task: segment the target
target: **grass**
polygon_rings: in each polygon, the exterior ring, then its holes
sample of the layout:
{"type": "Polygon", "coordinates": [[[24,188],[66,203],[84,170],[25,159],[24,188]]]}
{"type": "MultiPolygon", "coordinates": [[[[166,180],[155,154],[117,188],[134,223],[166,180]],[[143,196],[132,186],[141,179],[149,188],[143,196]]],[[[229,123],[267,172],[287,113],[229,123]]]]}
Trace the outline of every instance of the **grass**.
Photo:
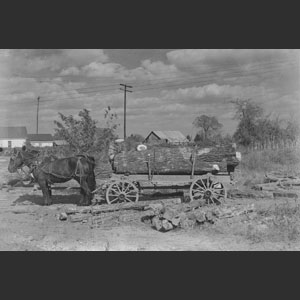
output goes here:
{"type": "Polygon", "coordinates": [[[297,203],[292,204],[292,203],[287,201],[287,202],[279,204],[275,204],[274,208],[270,210],[262,209],[257,212],[257,216],[253,223],[248,224],[247,229],[245,235],[246,239],[250,240],[251,242],[256,243],[265,241],[278,242],[292,242],[298,240],[300,236],[300,205],[297,203]]]}
{"type": "Polygon", "coordinates": [[[242,160],[239,168],[249,171],[264,172],[280,170],[285,169],[283,170],[293,171],[297,169],[299,172],[300,158],[300,152],[298,149],[294,149],[289,149],[268,150],[258,151],[253,151],[246,153],[242,154],[242,160]]]}
{"type": "MultiPolygon", "coordinates": [[[[239,219],[230,219],[214,226],[214,232],[220,234],[228,234],[241,237],[247,240],[251,243],[259,243],[270,242],[275,243],[300,242],[300,209],[299,200],[293,200],[289,199],[285,200],[281,199],[271,202],[257,202],[256,207],[256,212],[248,216],[244,216],[239,219]]],[[[296,149],[282,149],[277,150],[251,151],[242,155],[242,160],[239,166],[239,172],[236,177],[236,186],[241,189],[246,188],[259,183],[263,183],[265,174],[274,171],[279,171],[280,173],[292,175],[300,175],[300,151],[296,149]]]]}
{"type": "Polygon", "coordinates": [[[256,184],[263,183],[264,177],[265,174],[272,171],[278,171],[283,173],[287,173],[293,175],[300,175],[300,151],[297,149],[277,149],[279,150],[274,150],[252,151],[242,154],[242,160],[238,168],[240,170],[236,180],[238,186],[250,186],[256,184]]]}

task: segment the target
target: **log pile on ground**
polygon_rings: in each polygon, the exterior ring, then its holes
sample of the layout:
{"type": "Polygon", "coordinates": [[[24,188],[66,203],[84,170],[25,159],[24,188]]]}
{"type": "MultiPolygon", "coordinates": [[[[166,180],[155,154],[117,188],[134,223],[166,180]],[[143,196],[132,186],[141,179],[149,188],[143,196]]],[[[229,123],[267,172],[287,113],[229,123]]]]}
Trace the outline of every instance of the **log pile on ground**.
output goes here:
{"type": "Polygon", "coordinates": [[[265,191],[270,192],[272,193],[274,198],[280,197],[297,198],[298,198],[298,196],[300,185],[300,177],[295,175],[286,174],[279,172],[273,172],[265,174],[264,181],[265,182],[261,184],[257,184],[252,187],[253,190],[260,191],[265,191]]]}
{"type": "Polygon", "coordinates": [[[82,208],[78,207],[68,208],[58,214],[57,219],[61,221],[69,221],[73,223],[88,223],[93,226],[98,225],[102,226],[111,224],[113,222],[141,221],[150,225],[155,229],[161,232],[166,232],[178,228],[192,228],[197,225],[208,223],[212,224],[218,219],[230,218],[249,213],[254,212],[254,206],[252,205],[242,208],[233,207],[205,206],[204,202],[199,200],[188,203],[182,203],[180,198],[144,201],[132,203],[123,203],[112,205],[100,205],[82,208]]]}
{"type": "Polygon", "coordinates": [[[161,232],[167,232],[176,228],[182,228],[186,229],[195,227],[197,225],[201,225],[205,223],[209,223],[213,224],[218,219],[230,218],[254,212],[254,206],[250,205],[243,209],[234,207],[227,208],[223,207],[217,207],[203,206],[203,203],[195,201],[190,204],[181,204],[172,206],[157,204],[150,205],[144,209],[149,212],[141,219],[145,222],[150,224],[155,229],[161,232]]]}
{"type": "Polygon", "coordinates": [[[131,150],[129,151],[123,151],[115,155],[113,163],[113,167],[116,174],[122,174],[126,173],[133,174],[148,174],[149,170],[148,166],[150,160],[150,166],[154,174],[167,175],[191,175],[193,156],[196,156],[194,171],[195,175],[199,175],[213,171],[213,165],[218,165],[221,172],[226,172],[228,164],[236,167],[239,162],[236,158],[235,149],[231,146],[224,146],[204,148],[196,148],[193,146],[184,146],[180,145],[175,147],[157,146],[150,147],[144,151],[131,150]]]}

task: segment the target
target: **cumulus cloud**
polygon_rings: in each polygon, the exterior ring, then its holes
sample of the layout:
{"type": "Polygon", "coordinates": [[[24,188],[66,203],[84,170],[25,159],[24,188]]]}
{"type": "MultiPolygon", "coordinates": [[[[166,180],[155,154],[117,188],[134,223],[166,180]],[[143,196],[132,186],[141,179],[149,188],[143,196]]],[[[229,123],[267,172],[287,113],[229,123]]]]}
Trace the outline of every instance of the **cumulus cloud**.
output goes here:
{"type": "Polygon", "coordinates": [[[167,53],[167,57],[170,62],[175,65],[182,66],[191,66],[197,64],[229,64],[227,63],[246,64],[253,63],[253,62],[266,60],[269,61],[276,59],[282,59],[292,57],[297,57],[299,54],[297,50],[271,49],[187,49],[183,50],[177,50],[171,51],[167,53]]]}
{"type": "Polygon", "coordinates": [[[204,86],[196,87],[184,88],[180,88],[176,90],[162,91],[162,96],[164,99],[179,100],[186,102],[193,99],[203,99],[207,97],[212,97],[219,98],[223,99],[227,97],[237,98],[251,97],[258,94],[265,94],[268,92],[262,87],[253,86],[245,87],[237,85],[236,86],[226,85],[209,84],[204,86]]]}
{"type": "Polygon", "coordinates": [[[109,59],[102,49],[38,49],[13,49],[5,52],[5,60],[2,59],[0,62],[5,65],[5,68],[9,70],[12,75],[17,74],[33,74],[37,72],[49,70],[53,72],[58,71],[62,71],[63,69],[74,68],[87,65],[93,62],[99,62],[103,63],[108,62],[109,59]]]}
{"type": "Polygon", "coordinates": [[[41,119],[48,124],[43,127],[47,131],[52,127],[58,111],[67,114],[76,114],[83,108],[90,108],[93,118],[101,120],[103,116],[103,109],[109,105],[118,113],[121,122],[123,115],[123,95],[119,88],[118,84],[122,82],[132,85],[134,93],[129,94],[127,99],[128,127],[134,132],[149,129],[182,129],[188,131],[195,116],[200,113],[216,115],[223,124],[232,128],[233,121],[231,120],[233,107],[228,105],[228,99],[241,98],[251,98],[264,106],[267,110],[282,112],[286,115],[291,111],[299,111],[299,67],[292,67],[283,61],[299,57],[297,50],[255,50],[219,49],[215,50],[195,49],[166,51],[166,58],[153,56],[137,58],[134,66],[127,62],[123,65],[121,59],[114,61],[109,58],[106,50],[96,49],[28,49],[4,50],[0,51],[0,102],[2,106],[0,125],[10,122],[17,116],[19,122],[33,126],[36,107],[36,97],[41,95],[41,105],[40,109],[41,119]],[[99,85],[99,78],[102,85],[116,83],[116,91],[101,92],[99,85]],[[93,84],[93,76],[98,84],[93,84]],[[171,87],[172,81],[178,83],[171,87]],[[34,78],[24,78],[20,75],[26,76],[34,78]],[[45,83],[40,78],[46,78],[45,83]],[[266,66],[272,65],[272,69],[266,66]],[[281,60],[284,62],[274,63],[281,60]]]}

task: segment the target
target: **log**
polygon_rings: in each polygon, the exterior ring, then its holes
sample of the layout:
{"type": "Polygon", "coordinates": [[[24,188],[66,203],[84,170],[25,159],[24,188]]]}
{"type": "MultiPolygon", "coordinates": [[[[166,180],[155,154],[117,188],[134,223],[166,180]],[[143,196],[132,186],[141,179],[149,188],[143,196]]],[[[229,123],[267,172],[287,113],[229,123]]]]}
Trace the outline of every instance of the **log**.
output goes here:
{"type": "Polygon", "coordinates": [[[65,211],[66,214],[68,215],[72,215],[80,213],[80,214],[84,214],[91,213],[91,207],[74,208],[73,208],[71,207],[72,208],[67,208],[65,211]]]}
{"type": "Polygon", "coordinates": [[[162,232],[166,232],[172,230],[174,228],[172,224],[172,223],[167,220],[163,220],[162,222],[162,226],[161,230],[162,232]]]}
{"type": "Polygon", "coordinates": [[[157,216],[153,218],[152,221],[152,225],[156,230],[160,231],[162,227],[162,222],[159,218],[159,216],[158,218],[157,216]]]}
{"type": "Polygon", "coordinates": [[[68,208],[64,211],[67,215],[84,214],[90,214],[94,215],[111,212],[117,211],[130,210],[139,210],[141,211],[147,209],[151,209],[155,207],[161,209],[166,205],[177,204],[181,203],[181,198],[171,198],[169,199],[152,200],[127,203],[113,204],[109,204],[97,205],[89,207],[76,207],[68,208]]]}
{"type": "Polygon", "coordinates": [[[270,182],[272,183],[258,184],[254,185],[252,188],[252,189],[262,191],[273,191],[277,189],[278,189],[278,187],[277,182],[270,182]]]}
{"type": "Polygon", "coordinates": [[[192,212],[188,213],[188,218],[194,220],[195,220],[199,223],[204,223],[206,220],[206,216],[205,212],[199,209],[197,210],[196,210],[192,212]]]}
{"type": "Polygon", "coordinates": [[[185,219],[180,222],[180,227],[184,229],[186,229],[193,228],[196,224],[196,220],[185,218],[187,219],[185,219]]]}
{"type": "Polygon", "coordinates": [[[66,213],[60,213],[57,215],[57,219],[61,221],[64,221],[68,219],[68,217],[66,213]]]}
{"type": "Polygon", "coordinates": [[[282,197],[293,198],[297,199],[298,197],[299,196],[295,193],[287,192],[273,192],[274,199],[275,198],[282,197]]]}
{"type": "Polygon", "coordinates": [[[77,214],[75,215],[70,215],[69,219],[72,223],[77,222],[81,222],[85,220],[87,220],[91,217],[89,215],[85,214],[77,214]]]}
{"type": "Polygon", "coordinates": [[[237,189],[230,189],[232,190],[228,190],[227,195],[227,197],[232,199],[237,198],[256,198],[257,196],[258,195],[254,193],[249,191],[244,191],[237,189]]]}
{"type": "Polygon", "coordinates": [[[191,175],[193,164],[191,157],[193,152],[195,153],[194,174],[197,175],[204,174],[213,170],[213,165],[216,164],[220,167],[220,171],[227,171],[227,165],[237,166],[239,162],[235,155],[235,150],[232,146],[226,147],[197,148],[190,146],[181,146],[173,147],[157,146],[144,151],[140,151],[132,150],[127,152],[123,151],[115,155],[113,163],[113,168],[116,174],[123,174],[127,172],[130,174],[148,174],[149,170],[149,163],[154,174],[169,175],[174,174],[191,175]]]}
{"type": "Polygon", "coordinates": [[[146,208],[147,210],[147,206],[160,203],[163,203],[164,207],[166,205],[177,204],[181,203],[181,199],[179,198],[174,198],[170,199],[164,199],[156,200],[142,201],[130,203],[123,203],[110,205],[108,204],[101,205],[92,207],[91,210],[92,215],[94,215],[109,212],[124,210],[138,210],[142,211],[146,208]]]}

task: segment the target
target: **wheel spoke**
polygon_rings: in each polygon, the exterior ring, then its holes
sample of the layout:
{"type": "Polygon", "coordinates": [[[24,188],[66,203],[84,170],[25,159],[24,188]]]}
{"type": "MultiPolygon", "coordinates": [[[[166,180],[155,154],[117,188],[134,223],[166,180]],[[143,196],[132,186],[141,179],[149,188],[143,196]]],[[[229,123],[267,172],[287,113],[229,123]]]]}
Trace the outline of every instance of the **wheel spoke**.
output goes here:
{"type": "Polygon", "coordinates": [[[221,194],[214,191],[212,191],[212,195],[214,195],[214,197],[221,197],[222,195],[221,194]]]}
{"type": "Polygon", "coordinates": [[[108,193],[107,195],[113,197],[115,197],[119,195],[117,194],[112,194],[108,193]]]}
{"type": "Polygon", "coordinates": [[[129,202],[136,202],[133,200],[131,200],[125,196],[125,200],[127,200],[129,202]]]}
{"type": "Polygon", "coordinates": [[[207,190],[201,186],[197,183],[194,184],[196,185],[201,189],[204,191],[207,190]]]}
{"type": "Polygon", "coordinates": [[[120,189],[119,185],[116,185],[119,192],[121,193],[122,191],[120,189]]]}
{"type": "Polygon", "coordinates": [[[111,187],[110,190],[116,192],[114,193],[119,193],[119,190],[118,190],[113,187],[111,187]]]}
{"type": "Polygon", "coordinates": [[[213,183],[211,179],[210,178],[209,176],[207,179],[207,187],[210,188],[211,188],[212,183],[213,183]]]}
{"type": "Polygon", "coordinates": [[[112,203],[119,199],[117,196],[116,198],[115,198],[111,200],[110,199],[110,203],[112,203]]]}
{"type": "Polygon", "coordinates": [[[125,197],[136,197],[136,193],[132,194],[126,194],[125,197]]]}
{"type": "Polygon", "coordinates": [[[200,180],[202,183],[203,188],[206,189],[207,187],[201,177],[200,180]]]}
{"type": "Polygon", "coordinates": [[[204,193],[202,191],[194,190],[192,191],[193,195],[195,195],[199,194],[204,195],[204,193]]]}
{"type": "Polygon", "coordinates": [[[131,189],[126,192],[123,192],[127,195],[130,195],[128,194],[135,193],[133,194],[137,193],[134,189],[131,189]]]}
{"type": "Polygon", "coordinates": [[[124,191],[125,194],[131,186],[130,184],[127,184],[127,186],[125,190],[124,191]]]}
{"type": "Polygon", "coordinates": [[[215,202],[219,202],[218,199],[214,198],[215,197],[211,197],[211,199],[214,205],[215,204],[217,203],[215,202]]]}

